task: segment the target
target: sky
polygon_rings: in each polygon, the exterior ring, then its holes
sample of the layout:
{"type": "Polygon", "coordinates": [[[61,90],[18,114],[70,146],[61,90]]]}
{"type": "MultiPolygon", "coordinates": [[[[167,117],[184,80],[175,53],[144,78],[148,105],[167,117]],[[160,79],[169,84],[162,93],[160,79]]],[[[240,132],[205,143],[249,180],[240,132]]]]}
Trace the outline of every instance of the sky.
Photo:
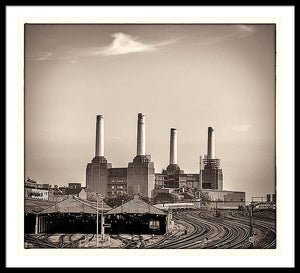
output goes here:
{"type": "Polygon", "coordinates": [[[173,24],[163,25],[87,25],[37,25],[27,24],[25,28],[25,175],[41,183],[65,185],[71,182],[81,182],[85,187],[85,171],[87,163],[94,157],[95,145],[96,115],[103,115],[105,124],[105,158],[115,167],[126,167],[136,155],[137,114],[141,112],[146,114],[146,153],[150,154],[155,167],[155,172],[159,172],[169,164],[169,148],[170,128],[177,128],[178,142],[178,165],[187,173],[199,173],[199,156],[207,153],[207,127],[215,127],[216,157],[220,159],[224,177],[224,189],[229,190],[245,191],[247,201],[253,196],[264,196],[275,191],[275,25],[206,25],[173,24]]]}

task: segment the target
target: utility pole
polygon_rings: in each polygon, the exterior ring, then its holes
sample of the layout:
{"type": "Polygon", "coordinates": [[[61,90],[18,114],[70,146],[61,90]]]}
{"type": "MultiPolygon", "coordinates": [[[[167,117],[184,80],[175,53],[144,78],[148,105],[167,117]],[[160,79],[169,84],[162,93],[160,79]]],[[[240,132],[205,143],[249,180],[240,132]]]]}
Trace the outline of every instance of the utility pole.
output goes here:
{"type": "Polygon", "coordinates": [[[103,241],[104,239],[104,220],[103,205],[103,197],[101,197],[102,202],[101,209],[101,237],[103,241]]]}
{"type": "Polygon", "coordinates": [[[250,210],[249,214],[250,218],[250,239],[249,237],[250,241],[249,239],[250,243],[250,248],[253,248],[253,206],[254,205],[250,204],[250,210]]]}
{"type": "Polygon", "coordinates": [[[97,208],[96,223],[96,243],[97,249],[99,247],[98,232],[98,222],[99,218],[98,211],[98,192],[97,195],[97,208]]]}

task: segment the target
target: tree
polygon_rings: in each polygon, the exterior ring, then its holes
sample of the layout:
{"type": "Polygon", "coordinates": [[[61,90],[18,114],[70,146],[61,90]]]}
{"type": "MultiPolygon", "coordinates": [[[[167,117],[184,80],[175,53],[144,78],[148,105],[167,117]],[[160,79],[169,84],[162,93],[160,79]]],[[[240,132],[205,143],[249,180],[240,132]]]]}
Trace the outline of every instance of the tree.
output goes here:
{"type": "Polygon", "coordinates": [[[209,201],[210,199],[208,192],[206,192],[200,191],[200,197],[201,201],[209,201]]]}
{"type": "Polygon", "coordinates": [[[104,200],[106,204],[113,208],[116,207],[121,206],[123,202],[124,203],[131,199],[132,197],[128,195],[119,195],[115,197],[108,197],[104,199],[106,200],[104,200]]]}

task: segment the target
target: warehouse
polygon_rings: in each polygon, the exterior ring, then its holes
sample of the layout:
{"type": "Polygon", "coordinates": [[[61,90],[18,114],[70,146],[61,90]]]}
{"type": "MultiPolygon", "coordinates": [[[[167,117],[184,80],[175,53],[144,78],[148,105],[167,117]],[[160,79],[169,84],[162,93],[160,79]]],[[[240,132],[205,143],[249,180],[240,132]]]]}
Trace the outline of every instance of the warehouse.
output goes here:
{"type": "MultiPolygon", "coordinates": [[[[39,204],[33,205],[25,201],[25,233],[36,233],[36,234],[45,232],[50,233],[72,232],[83,233],[95,233],[96,229],[96,216],[97,210],[95,202],[90,202],[82,200],[75,196],[69,195],[68,198],[60,202],[52,202],[52,204],[45,208],[38,207],[39,204]]],[[[112,208],[103,202],[103,212],[107,212],[112,208]]],[[[102,208],[102,204],[99,204],[99,220],[100,222],[102,208]]]]}
{"type": "Polygon", "coordinates": [[[106,223],[110,223],[111,227],[108,231],[113,234],[118,234],[122,233],[131,234],[164,234],[167,230],[168,222],[168,214],[165,212],[141,200],[138,195],[134,195],[133,199],[105,213],[106,223]]]}

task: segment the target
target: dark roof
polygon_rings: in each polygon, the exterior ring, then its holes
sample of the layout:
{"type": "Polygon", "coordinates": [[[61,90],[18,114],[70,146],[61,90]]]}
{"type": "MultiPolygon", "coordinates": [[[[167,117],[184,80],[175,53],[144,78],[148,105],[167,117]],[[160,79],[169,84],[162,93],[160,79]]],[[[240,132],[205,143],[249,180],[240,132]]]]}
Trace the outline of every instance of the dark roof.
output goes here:
{"type": "Polygon", "coordinates": [[[138,195],[135,195],[133,199],[127,202],[122,205],[107,212],[106,214],[121,214],[125,213],[132,214],[152,214],[165,215],[167,214],[163,211],[141,200],[138,195]]]}
{"type": "Polygon", "coordinates": [[[81,190],[81,188],[65,188],[65,194],[70,195],[79,194],[81,190]]]}
{"type": "Polygon", "coordinates": [[[174,199],[173,195],[167,192],[159,192],[154,199],[165,199],[174,200],[174,199]]]}

